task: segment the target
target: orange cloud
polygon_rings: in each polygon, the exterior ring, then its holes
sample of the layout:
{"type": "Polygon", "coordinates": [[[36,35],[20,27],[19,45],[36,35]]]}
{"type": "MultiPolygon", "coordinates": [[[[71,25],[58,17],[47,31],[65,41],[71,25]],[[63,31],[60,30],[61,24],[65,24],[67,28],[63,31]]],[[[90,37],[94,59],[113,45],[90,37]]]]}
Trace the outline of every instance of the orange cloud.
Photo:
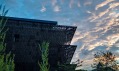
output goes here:
{"type": "Polygon", "coordinates": [[[111,2],[116,1],[114,0],[106,0],[100,4],[98,4],[95,9],[95,10],[99,10],[97,9],[100,8],[106,5],[111,2]]]}
{"type": "Polygon", "coordinates": [[[109,8],[113,9],[114,8],[118,6],[119,6],[119,2],[115,3],[113,3],[109,4],[109,8]]]}

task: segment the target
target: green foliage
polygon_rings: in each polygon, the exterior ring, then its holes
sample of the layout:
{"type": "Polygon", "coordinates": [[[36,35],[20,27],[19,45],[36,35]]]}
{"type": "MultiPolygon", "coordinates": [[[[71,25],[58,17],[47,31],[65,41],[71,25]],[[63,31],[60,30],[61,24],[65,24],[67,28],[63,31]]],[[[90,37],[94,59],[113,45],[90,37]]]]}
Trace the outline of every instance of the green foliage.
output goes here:
{"type": "Polygon", "coordinates": [[[42,62],[38,62],[38,63],[40,67],[40,71],[49,71],[49,67],[50,67],[48,63],[48,59],[49,51],[49,43],[45,42],[43,42],[41,46],[39,44],[40,51],[41,49],[41,52],[42,56],[41,54],[42,62]]]}
{"type": "Polygon", "coordinates": [[[62,71],[60,70],[67,71],[75,71],[76,65],[77,64],[58,64],[59,70],[62,71]]]}
{"type": "Polygon", "coordinates": [[[4,61],[4,55],[0,55],[0,71],[14,71],[14,60],[11,58],[9,58],[11,54],[10,52],[9,55],[8,53],[6,57],[4,61]]]}
{"type": "Polygon", "coordinates": [[[79,70],[75,70],[78,71],[88,71],[86,70],[81,69],[79,70]]]}
{"type": "Polygon", "coordinates": [[[95,54],[94,55],[94,65],[93,63],[92,67],[102,71],[105,71],[105,69],[109,69],[116,70],[118,69],[118,67],[117,63],[115,59],[116,57],[112,52],[108,51],[106,52],[98,52],[95,54]]]}
{"type": "Polygon", "coordinates": [[[1,15],[0,22],[0,71],[14,71],[14,62],[13,58],[9,57],[11,56],[11,52],[8,53],[10,54],[6,54],[5,51],[6,47],[4,43],[4,38],[5,40],[6,31],[9,29],[5,29],[5,27],[7,20],[5,17],[6,13],[7,15],[8,10],[6,10],[5,6],[0,5],[0,14],[1,12],[0,17],[1,15]]]}

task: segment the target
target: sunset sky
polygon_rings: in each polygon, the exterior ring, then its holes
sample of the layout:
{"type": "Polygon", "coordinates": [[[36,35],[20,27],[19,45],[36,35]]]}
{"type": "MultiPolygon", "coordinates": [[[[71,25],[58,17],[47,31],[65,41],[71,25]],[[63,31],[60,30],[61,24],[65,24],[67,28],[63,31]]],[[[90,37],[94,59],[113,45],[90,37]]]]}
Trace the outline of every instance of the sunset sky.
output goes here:
{"type": "Polygon", "coordinates": [[[46,20],[57,21],[59,25],[64,25],[77,26],[77,29],[75,33],[74,37],[72,41],[72,44],[77,45],[77,49],[75,53],[72,61],[76,61],[78,58],[82,60],[84,60],[83,67],[81,68],[90,69],[91,69],[90,65],[92,64],[93,54],[98,51],[102,51],[109,50],[113,52],[117,57],[118,61],[119,59],[119,23],[114,23],[114,22],[119,20],[119,0],[0,0],[0,4],[4,4],[9,9],[8,16],[15,17],[26,18],[35,19],[46,20]]]}

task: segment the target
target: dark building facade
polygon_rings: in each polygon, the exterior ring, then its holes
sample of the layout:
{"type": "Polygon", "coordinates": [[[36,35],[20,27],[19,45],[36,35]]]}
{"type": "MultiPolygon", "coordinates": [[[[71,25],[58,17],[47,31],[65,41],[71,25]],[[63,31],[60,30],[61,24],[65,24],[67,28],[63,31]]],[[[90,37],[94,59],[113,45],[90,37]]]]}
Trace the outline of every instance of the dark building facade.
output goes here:
{"type": "Polygon", "coordinates": [[[8,30],[6,34],[6,40],[5,38],[6,48],[6,53],[10,52],[10,51],[15,54],[15,59],[14,57],[15,63],[15,71],[39,71],[38,63],[38,59],[40,62],[41,58],[41,54],[39,49],[38,44],[42,44],[42,42],[49,42],[49,57],[50,71],[54,71],[58,68],[57,63],[60,62],[62,64],[70,64],[72,57],[76,48],[76,46],[74,45],[70,45],[71,41],[76,30],[76,27],[72,26],[70,26],[58,25],[57,22],[53,21],[38,20],[30,19],[17,18],[9,17],[5,17],[9,19],[8,20],[6,24],[6,28],[8,28],[8,30]]]}

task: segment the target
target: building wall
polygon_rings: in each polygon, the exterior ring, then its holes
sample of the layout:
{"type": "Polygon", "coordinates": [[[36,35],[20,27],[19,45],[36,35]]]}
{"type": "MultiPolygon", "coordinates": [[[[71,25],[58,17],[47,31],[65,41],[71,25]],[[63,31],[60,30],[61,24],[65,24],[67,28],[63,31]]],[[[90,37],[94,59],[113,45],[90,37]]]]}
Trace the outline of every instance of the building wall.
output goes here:
{"type": "Polygon", "coordinates": [[[50,43],[49,51],[49,60],[50,66],[55,67],[53,68],[57,67],[57,62],[59,61],[63,62],[65,58],[65,62],[69,58],[69,62],[71,59],[71,55],[72,56],[73,56],[73,52],[74,52],[76,47],[75,47],[71,50],[63,49],[65,48],[62,46],[67,44],[70,45],[70,43],[76,29],[76,27],[72,27],[57,25],[48,24],[44,24],[44,22],[36,22],[21,20],[17,20],[11,19],[7,21],[6,28],[8,28],[8,30],[6,34],[6,38],[5,41],[7,45],[5,46],[7,47],[6,52],[7,53],[11,51],[15,54],[15,62],[17,66],[16,69],[17,67],[16,71],[19,69],[25,69],[26,67],[26,71],[37,71],[35,70],[38,65],[37,64],[38,60],[40,60],[41,59],[40,52],[38,45],[39,44],[43,44],[41,43],[45,41],[50,43]],[[69,53],[71,51],[73,51],[72,52],[70,57],[67,57],[69,55],[65,55],[62,53],[69,53]],[[29,69],[30,67],[34,67],[30,69],[29,69]],[[66,52],[67,50],[68,52],[66,52]],[[60,59],[62,60],[59,60],[60,59]],[[19,68],[20,67],[22,68],[19,68]]]}

